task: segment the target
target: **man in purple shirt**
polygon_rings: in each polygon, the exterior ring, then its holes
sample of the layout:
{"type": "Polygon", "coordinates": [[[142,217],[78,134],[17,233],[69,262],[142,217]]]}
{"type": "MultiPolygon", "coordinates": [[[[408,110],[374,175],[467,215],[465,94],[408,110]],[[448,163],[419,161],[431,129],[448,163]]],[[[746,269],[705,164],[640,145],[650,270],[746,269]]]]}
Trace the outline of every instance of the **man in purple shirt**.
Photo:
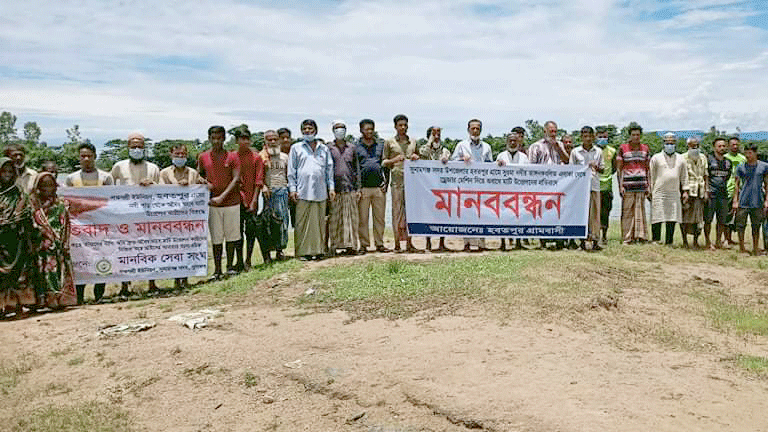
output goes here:
{"type": "Polygon", "coordinates": [[[330,235],[330,254],[335,255],[337,251],[343,249],[345,255],[355,255],[358,247],[358,237],[359,219],[358,202],[361,196],[358,172],[359,170],[358,160],[355,156],[355,146],[347,141],[347,131],[345,122],[337,120],[332,123],[332,131],[334,135],[334,140],[329,146],[334,165],[334,181],[336,196],[331,202],[329,227],[330,235]]]}

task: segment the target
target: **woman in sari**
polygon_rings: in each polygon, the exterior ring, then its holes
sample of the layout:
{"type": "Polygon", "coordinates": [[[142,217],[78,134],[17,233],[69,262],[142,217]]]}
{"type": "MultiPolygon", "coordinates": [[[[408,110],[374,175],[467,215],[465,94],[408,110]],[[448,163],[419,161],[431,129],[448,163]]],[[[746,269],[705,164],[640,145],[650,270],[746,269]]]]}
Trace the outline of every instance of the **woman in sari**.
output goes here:
{"type": "Polygon", "coordinates": [[[31,199],[33,210],[33,220],[36,232],[33,238],[33,248],[37,270],[36,284],[39,303],[54,309],[77,304],[76,290],[74,284],[69,244],[70,230],[70,223],[69,204],[57,197],[57,181],[52,173],[43,171],[37,175],[32,192],[31,199]]]}
{"type": "Polygon", "coordinates": [[[29,196],[16,185],[17,174],[12,160],[3,156],[0,160],[0,318],[7,312],[15,312],[19,315],[22,311],[22,306],[35,306],[35,291],[30,282],[31,257],[29,250],[29,237],[32,225],[31,210],[29,196]]]}

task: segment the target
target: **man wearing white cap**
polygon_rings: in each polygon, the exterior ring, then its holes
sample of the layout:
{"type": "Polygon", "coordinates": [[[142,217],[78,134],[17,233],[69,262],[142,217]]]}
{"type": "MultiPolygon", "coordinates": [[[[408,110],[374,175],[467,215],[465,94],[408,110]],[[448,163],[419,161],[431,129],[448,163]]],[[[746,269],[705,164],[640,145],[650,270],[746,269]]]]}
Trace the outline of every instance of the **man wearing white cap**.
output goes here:
{"type": "MultiPolygon", "coordinates": [[[[145,148],[145,139],[142,134],[135,132],[129,135],[127,139],[129,158],[115,163],[112,168],[111,173],[115,185],[136,185],[147,186],[159,183],[160,173],[158,166],[145,160],[146,155],[145,148]]],[[[123,282],[120,293],[121,297],[129,295],[129,290],[130,282],[123,282]]],[[[149,291],[156,291],[157,287],[154,280],[149,280],[149,291]]]]}
{"type": "MultiPolygon", "coordinates": [[[[670,132],[664,135],[664,144],[663,151],[656,154],[650,159],[650,165],[651,217],[652,240],[656,243],[661,242],[661,231],[662,223],[666,223],[665,234],[665,244],[669,245],[673,243],[675,224],[682,222],[682,215],[681,190],[687,191],[688,187],[687,171],[683,157],[675,152],[676,146],[676,135],[670,132]]],[[[682,199],[687,200],[687,192],[683,192],[682,199]]]]}
{"type": "Polygon", "coordinates": [[[330,203],[330,220],[329,224],[330,244],[330,254],[335,255],[337,250],[344,250],[343,254],[352,255],[356,254],[358,246],[358,237],[359,217],[358,202],[361,197],[358,160],[355,156],[355,146],[347,142],[347,129],[344,120],[335,120],[331,125],[335,140],[328,146],[333,159],[334,171],[334,183],[336,196],[330,203]]]}

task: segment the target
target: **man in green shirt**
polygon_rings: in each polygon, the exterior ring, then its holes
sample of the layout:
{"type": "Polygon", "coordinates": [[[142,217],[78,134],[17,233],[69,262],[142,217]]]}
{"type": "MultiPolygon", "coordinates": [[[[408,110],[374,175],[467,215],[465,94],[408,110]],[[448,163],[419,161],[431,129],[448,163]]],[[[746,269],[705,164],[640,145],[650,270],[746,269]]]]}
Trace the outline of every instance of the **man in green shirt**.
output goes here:
{"type": "Polygon", "coordinates": [[[616,149],[608,144],[608,130],[602,126],[596,127],[597,137],[596,145],[602,148],[604,171],[599,176],[600,181],[601,203],[601,213],[602,243],[605,244],[607,239],[607,232],[609,224],[609,216],[612,209],[613,195],[612,189],[613,185],[613,175],[615,171],[615,163],[616,149]]]}
{"type": "MultiPolygon", "coordinates": [[[[732,172],[727,184],[728,197],[731,201],[734,195],[736,171],[739,165],[746,163],[746,158],[740,151],[740,141],[739,137],[734,136],[729,139],[729,144],[728,146],[730,151],[723,156],[732,162],[732,172]]],[[[735,243],[732,238],[732,232],[736,229],[733,224],[726,225],[725,239],[726,237],[726,247],[735,243]]]]}

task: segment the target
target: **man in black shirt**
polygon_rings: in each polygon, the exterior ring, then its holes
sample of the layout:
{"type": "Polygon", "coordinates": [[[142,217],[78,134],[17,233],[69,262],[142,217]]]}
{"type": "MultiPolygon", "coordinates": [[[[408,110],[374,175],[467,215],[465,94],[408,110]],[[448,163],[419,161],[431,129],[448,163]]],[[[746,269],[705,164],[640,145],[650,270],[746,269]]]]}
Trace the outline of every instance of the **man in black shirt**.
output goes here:
{"type": "Polygon", "coordinates": [[[729,199],[727,186],[732,170],[732,162],[724,156],[726,152],[726,140],[723,138],[716,138],[713,144],[714,153],[708,157],[709,191],[709,200],[707,208],[705,209],[704,228],[704,232],[706,243],[706,248],[711,249],[722,248],[721,239],[725,234],[726,225],[731,207],[731,199],[729,199]],[[717,219],[716,230],[716,238],[714,246],[711,244],[710,237],[711,224],[716,215],[717,219]]]}
{"type": "Polygon", "coordinates": [[[390,252],[383,244],[383,236],[385,224],[386,194],[389,179],[388,172],[382,165],[384,142],[375,137],[375,124],[373,120],[364,119],[359,122],[361,137],[356,144],[355,155],[358,160],[359,169],[358,173],[361,195],[358,207],[359,211],[359,230],[360,254],[365,254],[370,244],[369,217],[369,209],[372,209],[373,219],[374,242],[377,252],[390,252]]]}

